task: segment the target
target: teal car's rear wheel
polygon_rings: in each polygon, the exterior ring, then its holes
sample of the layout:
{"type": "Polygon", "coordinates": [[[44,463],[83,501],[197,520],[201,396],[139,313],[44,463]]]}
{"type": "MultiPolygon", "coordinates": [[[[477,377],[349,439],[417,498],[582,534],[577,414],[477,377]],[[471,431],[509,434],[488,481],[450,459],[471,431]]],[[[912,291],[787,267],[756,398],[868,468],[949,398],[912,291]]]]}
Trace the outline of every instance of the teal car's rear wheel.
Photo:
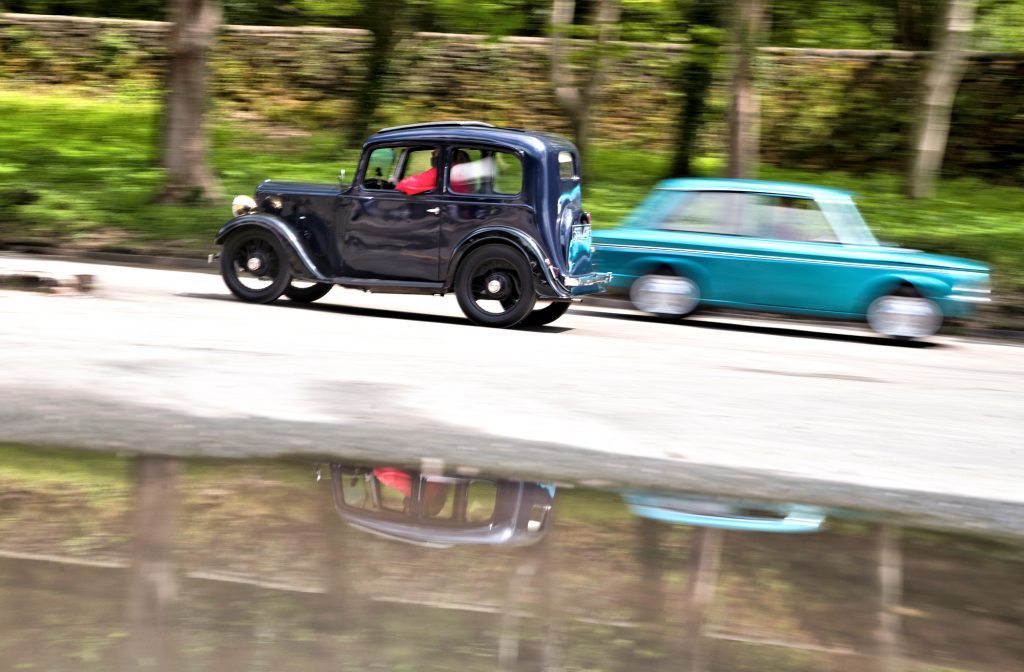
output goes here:
{"type": "Polygon", "coordinates": [[[700,304],[700,289],[696,282],[689,278],[673,274],[650,274],[639,277],[630,288],[630,300],[638,310],[663,317],[680,318],[693,313],[700,304]]]}
{"type": "Polygon", "coordinates": [[[907,339],[928,337],[938,332],[943,322],[943,313],[937,304],[923,297],[911,288],[902,288],[894,292],[875,299],[869,306],[867,312],[867,320],[870,327],[878,333],[897,338],[907,339]]]}

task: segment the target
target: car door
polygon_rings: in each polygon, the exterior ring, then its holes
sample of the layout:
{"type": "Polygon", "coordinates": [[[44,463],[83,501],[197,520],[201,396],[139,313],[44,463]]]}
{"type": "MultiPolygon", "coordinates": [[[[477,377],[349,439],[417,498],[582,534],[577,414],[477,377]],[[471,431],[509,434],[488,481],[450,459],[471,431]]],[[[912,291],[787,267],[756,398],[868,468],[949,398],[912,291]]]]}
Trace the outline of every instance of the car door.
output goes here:
{"type": "Polygon", "coordinates": [[[747,193],[742,198],[740,231],[748,242],[747,254],[751,255],[755,268],[751,277],[757,288],[755,302],[767,307],[842,313],[851,310],[851,298],[872,271],[866,265],[856,263],[855,254],[842,245],[837,234],[815,200],[811,198],[762,193],[747,193]]]}
{"type": "Polygon", "coordinates": [[[433,169],[440,172],[440,166],[432,166],[431,161],[437,147],[428,145],[398,147],[379,147],[372,150],[363,171],[353,188],[341,197],[338,208],[348,210],[339,220],[342,224],[338,233],[344,275],[352,278],[406,281],[435,282],[440,279],[439,260],[439,240],[443,205],[438,183],[430,190],[410,195],[394,189],[400,180],[433,169]]]}

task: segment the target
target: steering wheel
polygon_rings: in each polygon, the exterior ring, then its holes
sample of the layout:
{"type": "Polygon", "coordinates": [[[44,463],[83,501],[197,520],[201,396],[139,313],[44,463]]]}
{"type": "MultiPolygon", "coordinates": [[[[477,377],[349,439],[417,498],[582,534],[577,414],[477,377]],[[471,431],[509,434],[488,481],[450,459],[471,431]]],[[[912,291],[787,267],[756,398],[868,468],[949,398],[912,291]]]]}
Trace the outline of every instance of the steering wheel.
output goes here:
{"type": "Polygon", "coordinates": [[[373,178],[363,181],[363,187],[368,189],[387,190],[394,190],[395,185],[391,182],[381,178],[373,178]]]}

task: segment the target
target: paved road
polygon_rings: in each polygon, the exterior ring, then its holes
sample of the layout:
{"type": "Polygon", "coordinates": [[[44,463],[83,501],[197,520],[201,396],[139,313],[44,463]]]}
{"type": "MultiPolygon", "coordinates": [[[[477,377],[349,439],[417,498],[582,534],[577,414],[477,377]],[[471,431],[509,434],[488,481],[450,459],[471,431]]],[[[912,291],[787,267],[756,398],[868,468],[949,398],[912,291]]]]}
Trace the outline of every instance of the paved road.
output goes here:
{"type": "Polygon", "coordinates": [[[22,268],[62,274],[91,273],[98,279],[91,294],[46,294],[0,290],[0,441],[182,455],[225,456],[311,455],[404,460],[441,459],[448,465],[599,483],[610,481],[736,495],[788,499],[903,513],[911,517],[1024,533],[1024,347],[943,337],[926,346],[903,347],[861,330],[708,316],[680,324],[661,323],[622,309],[579,305],[550,327],[532,330],[491,330],[468,325],[452,298],[372,295],[337,289],[314,306],[244,304],[231,298],[217,275],[86,264],[0,255],[0,271],[22,268]]]}

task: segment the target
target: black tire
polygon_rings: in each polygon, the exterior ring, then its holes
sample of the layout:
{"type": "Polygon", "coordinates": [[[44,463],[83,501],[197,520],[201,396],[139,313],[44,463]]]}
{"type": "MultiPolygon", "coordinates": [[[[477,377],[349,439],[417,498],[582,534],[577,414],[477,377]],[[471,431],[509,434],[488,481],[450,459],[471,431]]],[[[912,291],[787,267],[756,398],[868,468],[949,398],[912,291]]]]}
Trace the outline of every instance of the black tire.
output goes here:
{"type": "Polygon", "coordinates": [[[455,291],[458,302],[465,315],[474,323],[483,326],[502,328],[514,326],[524,320],[532,311],[536,301],[532,271],[529,263],[519,251],[509,246],[500,244],[487,244],[471,251],[460,264],[456,275],[455,291]],[[488,302],[485,307],[479,302],[488,302]]]}
{"type": "Polygon", "coordinates": [[[571,302],[552,302],[546,307],[534,310],[525,317],[520,324],[524,326],[531,326],[535,327],[550,324],[565,314],[571,305],[571,302]]]}
{"type": "Polygon", "coordinates": [[[305,287],[296,286],[294,280],[285,289],[283,293],[286,297],[295,302],[302,303],[311,303],[323,297],[331,290],[334,285],[330,283],[314,283],[305,287]]]}
{"type": "Polygon", "coordinates": [[[224,244],[220,258],[221,274],[229,290],[241,300],[254,303],[269,303],[280,297],[290,282],[291,274],[284,246],[274,233],[260,229],[250,228],[232,233],[224,244]]]}

